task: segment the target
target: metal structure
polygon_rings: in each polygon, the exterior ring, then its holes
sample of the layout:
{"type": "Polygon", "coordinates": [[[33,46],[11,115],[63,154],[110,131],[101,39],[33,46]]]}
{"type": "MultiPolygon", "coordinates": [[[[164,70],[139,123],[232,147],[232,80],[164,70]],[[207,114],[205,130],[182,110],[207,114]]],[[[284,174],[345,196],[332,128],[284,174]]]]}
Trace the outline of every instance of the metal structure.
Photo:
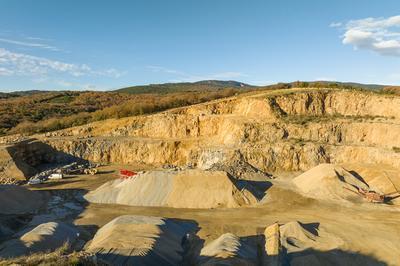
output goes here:
{"type": "Polygon", "coordinates": [[[374,203],[387,203],[396,198],[400,197],[400,192],[398,191],[393,192],[384,194],[381,194],[377,192],[360,188],[357,187],[358,191],[355,191],[348,188],[344,187],[346,189],[361,196],[366,200],[369,202],[374,203]]]}
{"type": "Polygon", "coordinates": [[[97,174],[98,170],[97,169],[98,165],[89,162],[78,164],[77,162],[73,162],[73,163],[56,168],[51,169],[41,172],[30,178],[30,179],[27,184],[31,184],[31,185],[43,183],[47,180],[50,179],[62,179],[64,175],[77,175],[84,174],[93,175],[97,174]],[[54,175],[58,175],[56,176],[62,178],[49,178],[54,175]]]}
{"type": "Polygon", "coordinates": [[[128,179],[133,177],[137,175],[137,173],[136,172],[125,169],[121,169],[119,173],[121,179],[128,179]]]}

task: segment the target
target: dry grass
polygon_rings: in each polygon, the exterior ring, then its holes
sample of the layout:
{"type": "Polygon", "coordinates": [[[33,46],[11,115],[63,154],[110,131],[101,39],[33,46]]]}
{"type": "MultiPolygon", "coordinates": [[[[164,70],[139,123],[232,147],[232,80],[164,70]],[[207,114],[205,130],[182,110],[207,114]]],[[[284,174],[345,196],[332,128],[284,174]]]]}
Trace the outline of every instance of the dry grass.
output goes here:
{"type": "Polygon", "coordinates": [[[0,260],[0,266],[13,265],[21,265],[34,266],[38,265],[47,266],[61,266],[84,265],[95,265],[88,260],[86,255],[82,253],[78,252],[68,253],[70,249],[67,243],[60,248],[53,252],[36,253],[28,256],[24,256],[16,258],[0,260]]]}

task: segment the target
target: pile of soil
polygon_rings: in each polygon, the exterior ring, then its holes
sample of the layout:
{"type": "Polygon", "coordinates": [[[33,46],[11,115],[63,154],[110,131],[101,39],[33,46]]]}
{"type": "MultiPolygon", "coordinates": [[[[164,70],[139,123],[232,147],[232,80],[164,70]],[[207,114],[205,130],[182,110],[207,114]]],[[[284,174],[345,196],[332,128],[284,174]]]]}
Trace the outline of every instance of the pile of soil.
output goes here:
{"type": "Polygon", "coordinates": [[[68,242],[71,246],[77,241],[78,235],[78,231],[74,226],[62,223],[51,222],[47,223],[41,224],[30,231],[22,235],[21,237],[7,241],[0,246],[0,258],[8,258],[28,255],[32,253],[53,251],[61,247],[68,242]]]}
{"type": "Polygon", "coordinates": [[[222,235],[217,239],[213,241],[201,249],[200,255],[197,261],[197,265],[244,265],[248,266],[253,265],[258,265],[257,248],[241,240],[240,237],[230,233],[227,233],[222,235]]]}
{"type": "Polygon", "coordinates": [[[363,181],[341,167],[333,164],[321,164],[293,179],[294,184],[298,187],[299,190],[307,196],[312,198],[328,200],[346,200],[353,201],[361,198],[349,190],[356,191],[356,187],[365,189],[369,189],[368,185],[363,181]]]}
{"type": "Polygon", "coordinates": [[[196,226],[194,223],[184,222],[179,222],[169,219],[159,217],[124,215],[116,218],[99,229],[92,241],[88,247],[88,252],[95,254],[98,261],[113,265],[180,265],[183,259],[184,248],[183,247],[185,240],[186,234],[195,230],[196,226]]]}
{"type": "Polygon", "coordinates": [[[360,256],[358,253],[346,252],[344,246],[346,245],[342,239],[319,228],[319,224],[305,224],[295,221],[280,226],[280,233],[282,248],[282,253],[281,260],[283,265],[358,265],[385,265],[385,263],[376,260],[369,256],[360,256]]]}
{"type": "Polygon", "coordinates": [[[318,223],[312,224],[303,224],[297,221],[293,221],[282,225],[279,228],[282,246],[284,247],[287,253],[298,253],[305,250],[309,249],[320,250],[331,250],[337,248],[344,242],[339,238],[320,229],[318,223]]]}
{"type": "Polygon", "coordinates": [[[44,196],[38,192],[27,189],[27,188],[15,185],[0,185],[0,214],[20,214],[31,213],[35,212],[43,205],[44,201],[44,196]]]}
{"type": "Polygon", "coordinates": [[[257,198],[247,188],[238,189],[234,182],[226,172],[216,171],[188,170],[179,172],[173,171],[153,171],[144,173],[129,179],[122,179],[111,181],[107,183],[95,190],[85,195],[85,197],[89,202],[98,203],[122,204],[136,206],[160,206],[180,208],[195,208],[236,207],[247,204],[253,204],[257,202],[257,198]]]}

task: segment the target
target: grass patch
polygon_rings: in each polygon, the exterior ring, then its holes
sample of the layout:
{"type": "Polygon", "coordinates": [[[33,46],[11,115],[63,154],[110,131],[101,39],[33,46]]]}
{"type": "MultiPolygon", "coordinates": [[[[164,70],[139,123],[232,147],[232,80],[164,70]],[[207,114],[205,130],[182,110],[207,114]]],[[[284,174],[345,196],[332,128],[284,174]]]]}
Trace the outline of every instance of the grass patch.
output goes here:
{"type": "Polygon", "coordinates": [[[49,101],[51,103],[55,103],[64,104],[72,102],[74,99],[74,97],[70,95],[61,95],[61,96],[54,98],[49,101]]]}
{"type": "Polygon", "coordinates": [[[69,249],[69,245],[67,243],[58,249],[52,252],[35,253],[28,256],[23,256],[15,258],[10,259],[6,259],[0,260],[0,266],[13,265],[24,265],[33,266],[37,265],[50,266],[59,266],[86,265],[91,266],[95,264],[88,260],[86,256],[82,253],[78,252],[68,253],[69,249]]]}

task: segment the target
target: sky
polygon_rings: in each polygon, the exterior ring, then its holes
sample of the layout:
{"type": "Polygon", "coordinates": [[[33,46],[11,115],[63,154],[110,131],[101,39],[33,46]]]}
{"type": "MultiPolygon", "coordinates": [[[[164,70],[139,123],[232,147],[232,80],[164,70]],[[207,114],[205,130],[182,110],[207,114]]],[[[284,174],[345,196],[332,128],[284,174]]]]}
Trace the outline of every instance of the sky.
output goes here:
{"type": "Polygon", "coordinates": [[[263,85],[300,80],[327,80],[400,85],[400,2],[396,0],[242,0],[109,0],[0,0],[0,91],[5,92],[20,90],[110,90],[128,86],[170,82],[189,82],[212,79],[223,80],[235,80],[255,85],[263,85]]]}

